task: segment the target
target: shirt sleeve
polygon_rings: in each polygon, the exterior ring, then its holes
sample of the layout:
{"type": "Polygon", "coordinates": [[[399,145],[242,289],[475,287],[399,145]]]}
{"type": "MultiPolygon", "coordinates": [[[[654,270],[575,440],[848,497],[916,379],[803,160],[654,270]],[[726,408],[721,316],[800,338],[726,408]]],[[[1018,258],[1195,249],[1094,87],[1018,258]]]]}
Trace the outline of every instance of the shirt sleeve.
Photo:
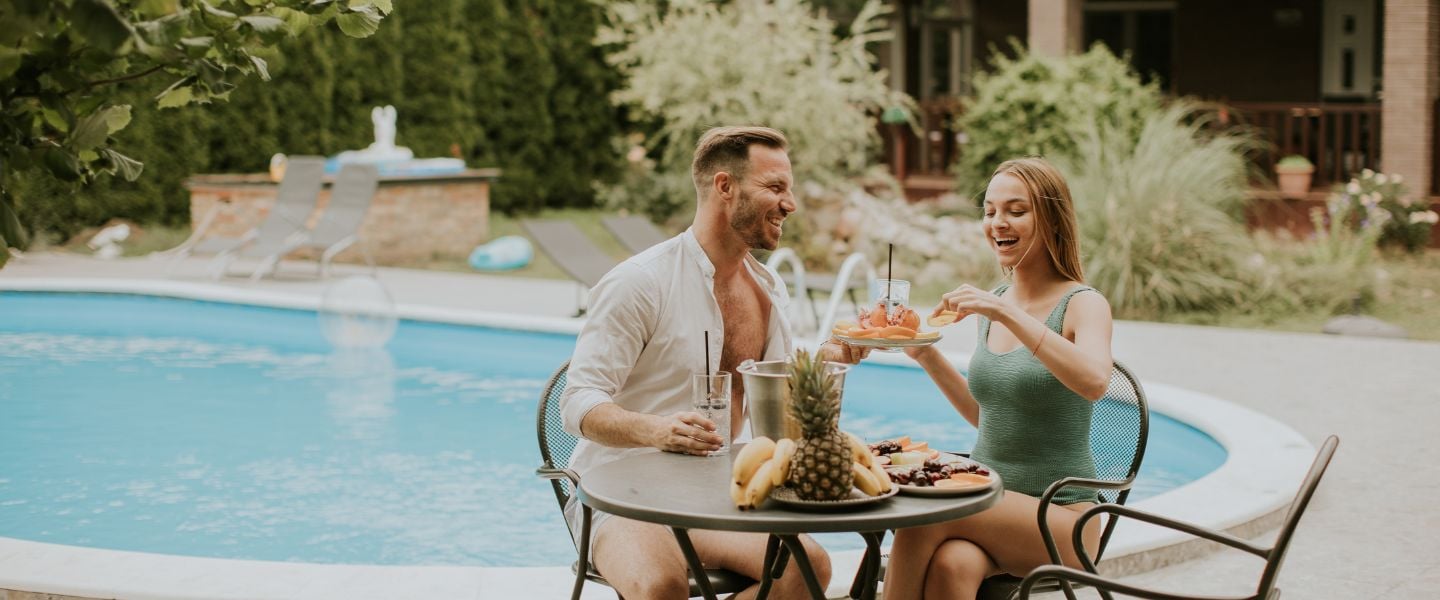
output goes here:
{"type": "Polygon", "coordinates": [[[658,314],[657,295],[652,288],[656,284],[642,269],[630,263],[622,263],[603,278],[591,291],[589,317],[578,338],[567,376],[567,386],[560,403],[562,421],[565,431],[583,438],[580,425],[586,415],[600,404],[612,402],[634,368],[641,352],[653,334],[658,314]]]}

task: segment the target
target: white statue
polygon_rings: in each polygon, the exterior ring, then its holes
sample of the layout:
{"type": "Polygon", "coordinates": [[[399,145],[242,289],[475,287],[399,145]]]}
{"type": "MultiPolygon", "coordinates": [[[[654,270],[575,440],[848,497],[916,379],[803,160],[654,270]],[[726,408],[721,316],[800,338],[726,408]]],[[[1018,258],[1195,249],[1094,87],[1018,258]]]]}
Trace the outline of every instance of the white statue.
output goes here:
{"type": "Polygon", "coordinates": [[[382,107],[374,107],[371,114],[374,127],[375,142],[364,149],[342,152],[335,159],[340,163],[355,162],[370,163],[395,163],[408,161],[414,158],[413,152],[408,148],[395,146],[397,111],[392,105],[382,107]]]}
{"type": "Polygon", "coordinates": [[[375,142],[368,148],[379,151],[389,150],[395,148],[394,142],[396,130],[396,109],[392,106],[388,105],[384,107],[373,107],[372,112],[372,121],[374,125],[375,142]]]}

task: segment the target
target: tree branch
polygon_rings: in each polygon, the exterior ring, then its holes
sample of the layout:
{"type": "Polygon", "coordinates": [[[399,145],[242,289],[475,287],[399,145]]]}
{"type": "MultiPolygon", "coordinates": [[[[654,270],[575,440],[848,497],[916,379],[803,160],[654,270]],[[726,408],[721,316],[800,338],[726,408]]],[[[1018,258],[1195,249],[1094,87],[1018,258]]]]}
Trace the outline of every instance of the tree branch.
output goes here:
{"type": "Polygon", "coordinates": [[[86,83],[86,89],[94,88],[99,86],[123,82],[141,78],[151,74],[162,69],[164,65],[157,65],[144,71],[127,75],[120,77],[86,83]]]}

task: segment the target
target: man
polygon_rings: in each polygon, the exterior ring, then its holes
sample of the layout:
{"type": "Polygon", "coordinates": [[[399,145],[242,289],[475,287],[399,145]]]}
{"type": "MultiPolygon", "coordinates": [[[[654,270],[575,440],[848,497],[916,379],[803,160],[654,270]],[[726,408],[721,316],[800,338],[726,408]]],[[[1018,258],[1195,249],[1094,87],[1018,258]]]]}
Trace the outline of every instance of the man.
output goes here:
{"type": "MultiPolygon", "coordinates": [[[[588,468],[634,454],[658,450],[703,455],[721,448],[714,423],[690,408],[690,374],[706,368],[732,372],[731,439],[745,424],[743,381],[734,369],[746,359],[771,360],[787,356],[793,348],[783,310],[788,296],[778,277],[750,255],[752,248],[776,249],[785,219],[796,210],[787,140],[781,132],[762,127],[719,127],[706,132],[698,142],[692,169],[699,204],[690,229],[625,261],[607,274],[592,292],[591,314],[577,341],[560,410],[566,430],[583,438],[572,455],[571,468],[582,475],[588,468]],[[707,330],[711,348],[704,348],[707,330]]],[[[672,533],[665,527],[595,512],[592,523],[592,563],[623,597],[636,600],[686,598],[689,590],[686,562],[672,533]]],[[[689,536],[706,567],[730,570],[759,580],[766,541],[765,534],[691,530],[689,536]]],[[[807,596],[799,569],[788,569],[771,591],[776,599],[807,596]]],[[[802,540],[823,586],[830,578],[829,557],[818,544],[806,536],[802,540]]],[[[857,362],[864,351],[831,343],[821,349],[827,359],[857,362]]],[[[579,529],[579,508],[574,501],[565,509],[572,528],[579,529]]],[[[738,597],[754,597],[754,587],[738,597]]]]}

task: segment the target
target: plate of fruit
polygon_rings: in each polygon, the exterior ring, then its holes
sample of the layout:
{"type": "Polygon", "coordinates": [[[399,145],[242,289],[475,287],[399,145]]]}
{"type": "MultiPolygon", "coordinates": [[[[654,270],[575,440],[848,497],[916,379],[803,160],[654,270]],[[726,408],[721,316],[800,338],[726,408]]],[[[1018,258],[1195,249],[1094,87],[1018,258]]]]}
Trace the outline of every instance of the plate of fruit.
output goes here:
{"type": "Polygon", "coordinates": [[[992,486],[993,480],[988,469],[965,457],[956,454],[930,449],[926,442],[913,442],[907,436],[892,440],[884,440],[868,445],[877,462],[885,463],[884,469],[891,480],[903,494],[923,496],[957,496],[985,491],[992,486]]]}
{"type": "Polygon", "coordinates": [[[837,321],[832,328],[832,334],[838,339],[850,345],[866,347],[895,348],[932,345],[942,338],[938,331],[920,332],[920,316],[913,310],[902,305],[892,307],[887,314],[885,302],[881,301],[872,309],[861,314],[856,321],[837,321]]]}

